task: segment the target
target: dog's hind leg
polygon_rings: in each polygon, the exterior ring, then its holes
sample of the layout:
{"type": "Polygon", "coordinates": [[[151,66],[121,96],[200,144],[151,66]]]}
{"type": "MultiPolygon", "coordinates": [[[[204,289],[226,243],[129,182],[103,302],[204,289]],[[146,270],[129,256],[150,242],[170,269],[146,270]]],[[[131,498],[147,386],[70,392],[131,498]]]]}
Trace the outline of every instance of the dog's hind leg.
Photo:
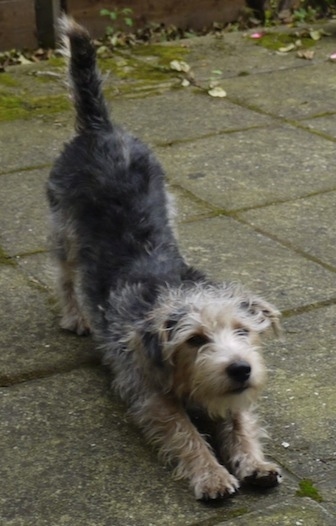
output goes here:
{"type": "Polygon", "coordinates": [[[82,306],[80,288],[78,262],[78,246],[76,229],[60,209],[58,200],[49,187],[48,192],[48,196],[51,207],[49,244],[54,261],[57,274],[56,282],[57,294],[59,300],[62,316],[60,323],[61,328],[77,333],[79,335],[86,335],[91,332],[89,323],[82,306]]]}
{"type": "Polygon", "coordinates": [[[76,274],[75,266],[72,262],[58,260],[58,289],[62,312],[62,316],[60,324],[61,328],[77,333],[79,335],[87,335],[91,332],[89,323],[81,307],[81,303],[76,282],[77,277],[76,274]]]}

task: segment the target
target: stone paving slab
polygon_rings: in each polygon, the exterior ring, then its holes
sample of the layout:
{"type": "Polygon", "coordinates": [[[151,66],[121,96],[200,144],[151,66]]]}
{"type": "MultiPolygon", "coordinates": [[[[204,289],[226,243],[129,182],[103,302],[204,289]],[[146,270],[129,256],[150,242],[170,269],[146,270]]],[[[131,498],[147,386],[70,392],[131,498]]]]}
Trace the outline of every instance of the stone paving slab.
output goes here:
{"type": "Polygon", "coordinates": [[[0,385],[5,385],[23,381],[31,378],[48,375],[63,370],[68,370],[83,364],[96,363],[97,358],[92,350],[92,342],[84,338],[78,338],[59,329],[55,308],[46,292],[34,283],[28,281],[14,266],[0,265],[0,303],[1,321],[0,344],[1,348],[0,359],[0,385]]]}
{"type": "Polygon", "coordinates": [[[238,76],[238,77],[256,75],[260,77],[273,71],[279,71],[284,72],[288,69],[293,68],[305,68],[311,65],[309,61],[299,60],[294,53],[288,53],[281,56],[277,55],[275,50],[270,50],[258,44],[248,36],[254,32],[263,30],[256,28],[255,30],[235,33],[226,33],[222,36],[207,35],[196,39],[192,39],[184,41],[188,52],[186,59],[195,74],[197,79],[205,80],[211,77],[224,79],[223,84],[224,88],[228,79],[238,76]],[[212,72],[221,70],[221,75],[217,75],[212,72]]]}
{"type": "Polygon", "coordinates": [[[311,130],[317,132],[329,137],[333,140],[336,140],[336,112],[322,117],[317,117],[313,119],[309,119],[301,121],[301,125],[307,126],[311,130]]]}
{"type": "Polygon", "coordinates": [[[126,128],[147,143],[156,144],[169,144],[181,141],[191,141],[196,138],[241,129],[268,125],[272,122],[269,117],[242,108],[225,99],[220,101],[216,100],[200,91],[194,91],[190,89],[176,89],[170,92],[169,97],[165,94],[129,101],[130,100],[119,101],[109,98],[109,102],[114,118],[126,128]],[[140,121],[139,117],[140,110],[142,117],[140,121]]]}
{"type": "Polygon", "coordinates": [[[304,499],[301,504],[294,501],[279,504],[275,504],[268,509],[252,513],[245,517],[239,517],[234,520],[229,520],[216,526],[293,526],[333,526],[335,522],[335,517],[329,513],[318,504],[310,501],[308,499],[304,499]]]}
{"type": "Polygon", "coordinates": [[[286,71],[285,75],[282,71],[274,72],[266,78],[260,75],[251,75],[247,77],[226,79],[224,86],[229,98],[247,106],[253,107],[269,114],[285,118],[291,121],[323,114],[330,111],[330,101],[336,101],[336,90],[334,81],[335,75],[335,64],[329,61],[321,64],[313,64],[309,67],[303,67],[286,71]],[[267,96],[264,95],[267,88],[267,96]]]}
{"type": "Polygon", "coordinates": [[[259,129],[240,131],[236,133],[218,135],[215,140],[208,138],[185,144],[178,144],[166,149],[159,153],[171,181],[180,185],[219,209],[230,211],[254,207],[304,196],[310,193],[328,190],[336,188],[335,174],[330,168],[334,161],[335,143],[291,126],[273,126],[259,129]]]}
{"type": "MultiPolygon", "coordinates": [[[[2,122],[0,126],[1,163],[0,170],[0,175],[15,170],[26,169],[50,164],[59,151],[62,144],[70,135],[70,125],[68,136],[64,131],[60,125],[53,123],[46,123],[40,120],[28,121],[20,120],[20,134],[17,129],[18,126],[17,121],[6,122],[2,122]]],[[[67,113],[67,121],[71,120],[67,113]]]]}
{"type": "MultiPolygon", "coordinates": [[[[327,475],[323,478],[320,479],[318,483],[318,487],[321,493],[325,498],[325,503],[323,503],[323,506],[326,507],[336,516],[335,509],[336,496],[335,479],[336,475],[336,471],[335,467],[330,472],[329,476],[327,475]]],[[[336,462],[334,457],[332,457],[334,466],[336,462]]]]}
{"type": "Polygon", "coordinates": [[[265,236],[254,231],[251,227],[240,223],[231,218],[217,217],[186,224],[180,225],[180,244],[189,261],[210,273],[212,277],[221,280],[241,282],[254,291],[265,296],[281,309],[293,309],[325,300],[335,298],[335,274],[327,270],[320,265],[301,257],[293,251],[265,236]]]}
{"type": "Polygon", "coordinates": [[[54,296],[56,302],[56,284],[57,274],[53,259],[48,251],[43,251],[45,252],[28,254],[23,256],[15,256],[14,260],[22,272],[30,279],[38,283],[43,287],[49,289],[52,299],[54,296]]]}
{"type": "Polygon", "coordinates": [[[239,214],[239,216],[254,226],[284,242],[328,265],[336,270],[336,251],[335,253],[336,239],[335,208],[336,204],[336,192],[315,195],[305,199],[300,199],[289,203],[272,206],[239,214]]]}
{"type": "Polygon", "coordinates": [[[264,422],[271,422],[268,429],[271,436],[269,447],[271,454],[291,472],[296,474],[300,479],[310,479],[318,490],[324,506],[335,513],[336,447],[334,438],[336,433],[336,403],[334,373],[336,366],[336,356],[335,352],[336,338],[335,330],[336,306],[332,305],[295,316],[283,320],[284,334],[283,340],[269,342],[265,348],[264,356],[269,367],[269,379],[264,399],[260,402],[260,409],[264,422]]]}
{"type": "Polygon", "coordinates": [[[4,250],[10,255],[43,250],[46,246],[46,237],[48,218],[48,211],[45,193],[45,186],[48,170],[43,169],[41,170],[32,170],[22,171],[0,176],[1,186],[0,201],[2,229],[0,234],[1,244],[4,250]]]}
{"type": "Polygon", "coordinates": [[[143,442],[141,435],[125,418],[122,405],[108,394],[108,378],[101,370],[77,370],[76,371],[0,390],[1,398],[1,419],[5,424],[1,438],[2,461],[0,467],[1,479],[7,481],[0,494],[0,522],[7,525],[64,526],[100,525],[131,526],[167,525],[182,526],[202,523],[207,520],[213,524],[261,507],[266,508],[272,504],[275,498],[282,499],[295,494],[297,483],[289,479],[286,484],[276,490],[263,492],[251,492],[244,490],[233,499],[213,506],[195,501],[190,491],[183,482],[173,482],[171,475],[171,470],[162,466],[157,459],[155,452],[143,442]]]}

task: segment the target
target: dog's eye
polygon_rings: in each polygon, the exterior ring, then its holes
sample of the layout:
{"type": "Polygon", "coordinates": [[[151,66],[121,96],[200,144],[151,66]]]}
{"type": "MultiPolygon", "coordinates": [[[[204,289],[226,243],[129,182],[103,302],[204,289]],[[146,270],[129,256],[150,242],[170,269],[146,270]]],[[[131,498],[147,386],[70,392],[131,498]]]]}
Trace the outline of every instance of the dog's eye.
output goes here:
{"type": "Polygon", "coordinates": [[[241,327],[242,328],[236,329],[235,333],[239,336],[247,336],[249,333],[250,332],[249,329],[241,327]]]}
{"type": "Polygon", "coordinates": [[[195,334],[187,340],[187,343],[192,346],[196,347],[200,347],[209,343],[210,339],[206,336],[201,334],[195,334]]]}

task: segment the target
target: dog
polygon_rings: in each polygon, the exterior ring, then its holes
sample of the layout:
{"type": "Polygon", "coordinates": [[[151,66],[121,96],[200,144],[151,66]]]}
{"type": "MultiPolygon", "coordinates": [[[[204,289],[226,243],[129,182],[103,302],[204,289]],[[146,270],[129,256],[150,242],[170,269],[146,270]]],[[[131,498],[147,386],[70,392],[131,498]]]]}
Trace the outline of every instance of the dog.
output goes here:
{"type": "Polygon", "coordinates": [[[62,309],[61,327],[81,335],[92,333],[103,360],[112,371],[113,385],[147,439],[157,447],[162,458],[173,465],[175,477],[188,481],[197,499],[220,499],[234,494],[242,482],[267,487],[276,486],[281,480],[281,468],[265,459],[261,443],[264,433],[252,408],[265,382],[266,370],[259,348],[259,337],[270,328],[279,329],[279,311],[265,300],[246,291],[240,285],[215,282],[202,272],[189,265],[180,252],[174,231],[171,199],[166,188],[164,171],[150,149],[111,120],[102,91],[102,79],[97,66],[95,50],[88,32],[70,17],[63,15],[60,25],[63,42],[68,54],[70,90],[76,112],[76,136],[67,144],[54,163],[47,185],[47,195],[50,207],[52,249],[58,271],[58,286],[62,309]]]}

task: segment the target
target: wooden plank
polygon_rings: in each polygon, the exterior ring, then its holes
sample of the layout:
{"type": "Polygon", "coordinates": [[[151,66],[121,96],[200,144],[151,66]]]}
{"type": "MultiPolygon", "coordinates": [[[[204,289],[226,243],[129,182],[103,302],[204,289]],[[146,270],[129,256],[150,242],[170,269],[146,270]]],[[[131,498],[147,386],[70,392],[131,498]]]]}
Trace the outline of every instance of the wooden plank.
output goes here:
{"type": "Polygon", "coordinates": [[[43,47],[51,48],[55,47],[57,40],[56,24],[61,10],[61,0],[35,0],[36,23],[38,44],[43,47]]]}
{"type": "MultiPolygon", "coordinates": [[[[80,22],[87,26],[94,37],[98,37],[103,35],[107,26],[113,23],[106,17],[102,17],[99,13],[101,9],[120,10],[126,7],[132,9],[133,13],[132,17],[135,23],[135,27],[140,27],[151,22],[161,23],[162,22],[168,25],[173,25],[183,28],[192,28],[197,30],[211,26],[213,22],[226,23],[236,20],[240,12],[246,5],[246,0],[162,0],[158,1],[148,0],[107,0],[67,0],[67,11],[71,14],[80,22]]],[[[118,19],[122,21],[121,14],[118,19]]]]}
{"type": "Polygon", "coordinates": [[[14,48],[34,48],[37,44],[36,33],[34,0],[0,0],[0,50],[6,50],[14,48]]]}

